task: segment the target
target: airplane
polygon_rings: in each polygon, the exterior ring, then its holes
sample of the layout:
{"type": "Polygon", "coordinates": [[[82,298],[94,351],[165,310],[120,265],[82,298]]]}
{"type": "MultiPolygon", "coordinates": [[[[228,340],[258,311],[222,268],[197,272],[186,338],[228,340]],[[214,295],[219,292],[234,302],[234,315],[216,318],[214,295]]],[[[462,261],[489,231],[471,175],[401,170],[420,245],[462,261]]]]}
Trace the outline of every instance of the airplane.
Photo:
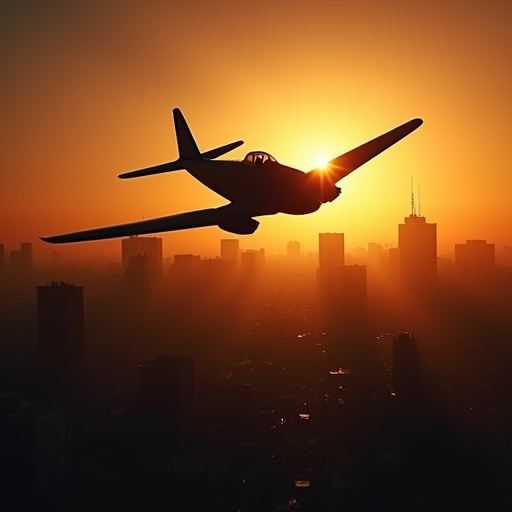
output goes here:
{"type": "Polygon", "coordinates": [[[40,238],[44,241],[53,244],[98,240],[211,226],[217,226],[225,231],[239,235],[248,235],[254,233],[260,224],[255,218],[280,213],[299,215],[309,214],[318,210],[322,204],[335,200],[342,190],[336,185],[341,179],[415,130],[423,123],[422,119],[413,119],[329,161],[324,168],[316,168],[307,173],[278,163],[274,157],[263,151],[250,151],[242,161],[215,159],[243,144],[241,140],[201,153],[180,109],[174,108],[173,114],[179,157],[174,161],[121,174],[119,178],[128,179],[182,170],[186,170],[200,182],[230,202],[220,207],[186,212],[168,216],[40,238]]]}

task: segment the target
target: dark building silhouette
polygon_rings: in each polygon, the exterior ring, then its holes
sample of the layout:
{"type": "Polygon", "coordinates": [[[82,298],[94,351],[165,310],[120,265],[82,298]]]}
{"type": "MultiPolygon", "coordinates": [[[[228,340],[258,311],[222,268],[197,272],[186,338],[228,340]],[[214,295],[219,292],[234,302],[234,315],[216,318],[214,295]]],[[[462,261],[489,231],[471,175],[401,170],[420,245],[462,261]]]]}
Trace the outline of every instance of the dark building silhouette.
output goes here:
{"type": "Polygon", "coordinates": [[[242,278],[255,279],[263,269],[265,260],[265,254],[263,249],[257,250],[252,250],[250,249],[241,253],[240,271],[242,278]]]}
{"type": "Polygon", "coordinates": [[[130,256],[128,264],[124,269],[124,274],[126,297],[127,301],[131,306],[144,308],[149,306],[154,283],[153,284],[150,268],[150,261],[147,254],[130,256]]]}
{"type": "Polygon", "coordinates": [[[61,490],[65,482],[65,419],[64,410],[45,408],[36,403],[22,400],[17,392],[0,394],[0,510],[11,510],[10,505],[16,503],[16,510],[25,509],[22,505],[31,505],[30,501],[39,495],[57,492],[61,490]]]}
{"type": "Polygon", "coordinates": [[[287,257],[290,262],[298,262],[301,258],[301,249],[300,242],[296,241],[289,241],[287,244],[287,257]]]}
{"type": "Polygon", "coordinates": [[[394,338],[393,347],[392,372],[392,383],[393,389],[397,396],[409,400],[418,398],[420,393],[420,356],[416,340],[412,333],[406,332],[398,335],[394,338]]]}
{"type": "Polygon", "coordinates": [[[4,265],[4,245],[2,244],[0,244],[0,269],[2,269],[4,265]]]}
{"type": "Polygon", "coordinates": [[[191,254],[176,254],[174,257],[174,261],[171,266],[169,275],[170,277],[171,289],[176,293],[180,293],[190,291],[190,287],[196,284],[198,279],[200,262],[200,256],[191,254]]]}
{"type": "Polygon", "coordinates": [[[220,239],[220,258],[223,260],[238,263],[240,250],[239,247],[239,239],[220,239]]]}
{"type": "Polygon", "coordinates": [[[9,262],[10,270],[14,273],[21,275],[30,273],[32,269],[33,265],[33,257],[32,244],[28,242],[20,243],[20,250],[12,250],[10,253],[9,262]]]}
{"type": "Polygon", "coordinates": [[[476,276],[479,274],[485,273],[489,274],[495,270],[495,245],[489,243],[485,240],[467,240],[465,244],[455,244],[455,263],[459,269],[468,275],[472,275],[476,276]]]}
{"type": "Polygon", "coordinates": [[[130,264],[130,258],[137,256],[146,256],[148,268],[150,285],[150,291],[151,295],[159,291],[162,282],[163,268],[162,238],[145,236],[131,236],[122,240],[122,265],[125,270],[130,264]]]}
{"type": "Polygon", "coordinates": [[[400,282],[404,290],[419,299],[432,297],[437,281],[437,227],[435,223],[427,223],[426,218],[420,215],[416,215],[414,209],[412,213],[404,219],[404,223],[399,225],[399,262],[400,282]]]}
{"type": "Polygon", "coordinates": [[[138,368],[139,372],[140,406],[142,412],[152,429],[162,434],[186,428],[191,422],[194,406],[194,363],[192,358],[172,355],[159,355],[154,360],[140,364],[138,368]]]}
{"type": "Polygon", "coordinates": [[[345,264],[345,258],[344,233],[319,233],[319,272],[320,278],[327,277],[330,275],[336,274],[339,268],[345,264]]]}
{"type": "Polygon", "coordinates": [[[37,287],[37,318],[39,353],[43,370],[45,383],[61,396],[75,386],[80,384],[85,368],[85,344],[83,287],[63,282],[55,282],[48,285],[37,287]]]}
{"type": "Polygon", "coordinates": [[[378,270],[382,269],[382,260],[384,253],[385,255],[384,249],[382,245],[374,242],[368,242],[367,252],[368,266],[373,269],[378,270]]]}
{"type": "Polygon", "coordinates": [[[256,250],[248,250],[242,252],[241,257],[241,272],[246,276],[253,276],[257,274],[258,268],[258,254],[256,250]]]}

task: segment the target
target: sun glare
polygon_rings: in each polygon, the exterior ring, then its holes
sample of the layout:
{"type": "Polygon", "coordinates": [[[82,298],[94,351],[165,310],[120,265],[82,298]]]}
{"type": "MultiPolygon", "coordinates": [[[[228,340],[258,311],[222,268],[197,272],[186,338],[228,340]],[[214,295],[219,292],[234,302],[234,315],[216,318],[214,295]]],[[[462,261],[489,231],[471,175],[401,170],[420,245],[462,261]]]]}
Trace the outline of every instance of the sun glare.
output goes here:
{"type": "Polygon", "coordinates": [[[317,168],[320,169],[324,170],[327,168],[329,160],[327,158],[322,156],[317,158],[316,163],[317,168]]]}

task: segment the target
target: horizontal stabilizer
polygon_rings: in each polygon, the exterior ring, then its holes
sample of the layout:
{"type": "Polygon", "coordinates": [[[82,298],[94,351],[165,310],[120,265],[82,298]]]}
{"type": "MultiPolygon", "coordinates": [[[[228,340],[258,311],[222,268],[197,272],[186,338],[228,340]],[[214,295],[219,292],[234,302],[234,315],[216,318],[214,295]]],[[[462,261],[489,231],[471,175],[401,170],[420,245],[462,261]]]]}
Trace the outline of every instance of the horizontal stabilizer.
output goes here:
{"type": "Polygon", "coordinates": [[[183,164],[180,159],[174,161],[138,170],[127,172],[117,176],[122,179],[126,179],[145,176],[163,173],[181,170],[185,168],[183,164]]]}
{"type": "Polygon", "coordinates": [[[418,118],[405,123],[382,135],[328,162],[327,169],[332,182],[335,183],[343,178],[359,167],[379,154],[409,134],[420,126],[424,121],[418,118]]]}
{"type": "Polygon", "coordinates": [[[241,139],[240,141],[233,142],[229,144],[213,149],[206,152],[202,153],[202,157],[208,159],[213,159],[223,155],[235,149],[240,146],[244,143],[241,139]]]}

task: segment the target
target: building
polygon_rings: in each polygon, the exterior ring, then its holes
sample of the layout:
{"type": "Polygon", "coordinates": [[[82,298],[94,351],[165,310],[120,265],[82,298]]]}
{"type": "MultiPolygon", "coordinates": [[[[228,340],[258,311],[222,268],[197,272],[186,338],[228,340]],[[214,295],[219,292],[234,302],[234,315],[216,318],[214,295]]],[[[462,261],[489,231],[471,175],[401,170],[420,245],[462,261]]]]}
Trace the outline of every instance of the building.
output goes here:
{"type": "Polygon", "coordinates": [[[495,267],[495,245],[489,243],[485,240],[467,240],[465,244],[455,244],[455,263],[460,270],[470,275],[476,275],[484,273],[490,273],[494,271],[495,267]]]}
{"type": "Polygon", "coordinates": [[[140,407],[142,412],[153,427],[160,431],[181,429],[189,425],[192,417],[194,405],[194,364],[192,358],[172,355],[159,355],[154,360],[138,365],[139,375],[140,407]]]}
{"type": "Polygon", "coordinates": [[[220,239],[220,258],[223,260],[237,263],[239,259],[239,255],[240,251],[239,246],[239,239],[231,239],[220,239]]]}
{"type": "Polygon", "coordinates": [[[323,276],[335,275],[340,267],[345,265],[345,254],[344,233],[319,233],[319,274],[323,276]]]}
{"type": "Polygon", "coordinates": [[[420,394],[420,356],[416,340],[413,333],[406,332],[400,334],[394,338],[393,346],[392,373],[392,385],[394,393],[399,397],[410,400],[417,399],[420,394]]]}
{"type": "Polygon", "coordinates": [[[152,283],[149,258],[146,254],[129,257],[128,265],[125,267],[124,272],[126,297],[130,305],[137,307],[145,307],[149,305],[150,301],[153,283],[152,283]]]}
{"type": "Polygon", "coordinates": [[[290,262],[298,262],[301,258],[301,249],[300,242],[296,241],[291,241],[287,243],[287,257],[290,262]]]}
{"type": "Polygon", "coordinates": [[[399,272],[402,289],[417,299],[430,298],[435,290],[437,279],[437,227],[435,223],[427,223],[424,216],[416,215],[414,209],[412,213],[404,219],[404,223],[399,225],[398,235],[399,241],[399,272]]]}
{"type": "Polygon", "coordinates": [[[186,290],[196,283],[199,274],[200,256],[191,254],[176,254],[174,257],[174,262],[171,266],[170,271],[170,280],[172,289],[177,291],[186,290]]]}
{"type": "Polygon", "coordinates": [[[48,285],[37,287],[37,313],[38,345],[44,376],[45,383],[60,394],[70,390],[73,385],[78,385],[82,379],[85,367],[85,344],[83,287],[63,282],[54,282],[48,285]]]}
{"type": "Polygon", "coordinates": [[[153,294],[159,291],[162,282],[163,270],[162,238],[146,236],[131,236],[122,240],[122,267],[126,270],[130,263],[130,259],[136,256],[146,256],[148,268],[150,284],[150,292],[153,294]]]}
{"type": "Polygon", "coordinates": [[[24,505],[32,509],[32,502],[37,495],[61,491],[65,483],[65,417],[63,409],[42,408],[39,404],[22,400],[18,393],[5,393],[0,396],[0,509],[11,510],[11,505],[25,509],[24,505]]]}
{"type": "Polygon", "coordinates": [[[247,279],[251,279],[256,277],[260,269],[260,257],[258,251],[254,250],[248,250],[241,253],[241,258],[240,271],[243,278],[247,279]]]}
{"type": "Polygon", "coordinates": [[[33,264],[33,257],[32,244],[28,242],[20,243],[20,250],[14,250],[10,251],[9,264],[11,271],[20,274],[20,275],[28,273],[32,270],[33,264]]]}

